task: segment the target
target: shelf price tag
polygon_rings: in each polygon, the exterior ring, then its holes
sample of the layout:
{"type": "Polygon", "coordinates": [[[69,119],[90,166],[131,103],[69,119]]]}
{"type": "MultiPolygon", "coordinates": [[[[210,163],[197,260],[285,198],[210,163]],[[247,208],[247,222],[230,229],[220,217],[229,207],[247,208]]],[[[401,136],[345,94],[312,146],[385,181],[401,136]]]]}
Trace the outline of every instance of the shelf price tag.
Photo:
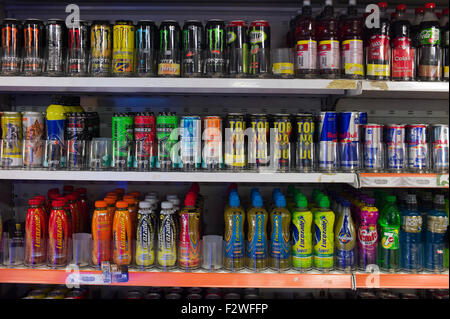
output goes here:
{"type": "Polygon", "coordinates": [[[441,175],[442,174],[437,174],[436,177],[436,183],[438,187],[444,187],[448,188],[449,186],[449,174],[445,174],[441,175]]]}

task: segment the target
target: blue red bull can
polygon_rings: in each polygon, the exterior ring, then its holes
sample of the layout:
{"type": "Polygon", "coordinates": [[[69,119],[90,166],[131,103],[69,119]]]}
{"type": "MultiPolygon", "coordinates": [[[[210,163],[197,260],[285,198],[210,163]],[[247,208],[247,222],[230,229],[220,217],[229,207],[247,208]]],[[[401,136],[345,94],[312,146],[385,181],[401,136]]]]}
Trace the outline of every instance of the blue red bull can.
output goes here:
{"type": "Polygon", "coordinates": [[[383,171],[385,162],[384,155],[383,130],[383,125],[375,124],[368,124],[363,126],[363,133],[362,137],[363,141],[363,168],[368,171],[375,172],[383,171]]]}
{"type": "Polygon", "coordinates": [[[424,124],[413,124],[407,126],[406,134],[407,146],[408,166],[409,170],[414,171],[423,171],[429,169],[429,160],[428,133],[428,125],[424,124]]]}
{"type": "Polygon", "coordinates": [[[404,171],[407,167],[406,137],[406,125],[400,124],[395,124],[391,125],[386,125],[384,134],[387,151],[387,166],[388,170],[395,171],[404,171]]]}
{"type": "Polygon", "coordinates": [[[320,117],[319,128],[318,132],[319,136],[319,169],[322,171],[335,171],[338,167],[338,155],[337,151],[338,139],[338,129],[337,112],[321,112],[320,117]]]}
{"type": "Polygon", "coordinates": [[[181,131],[181,157],[182,167],[187,171],[196,169],[200,168],[201,164],[201,120],[200,116],[183,116],[180,123],[181,131]]]}
{"type": "Polygon", "coordinates": [[[339,149],[340,169],[348,171],[353,171],[359,168],[360,159],[359,154],[359,140],[360,142],[359,133],[359,112],[340,112],[338,118],[338,126],[339,132],[338,136],[339,140],[339,149]]]}
{"type": "Polygon", "coordinates": [[[433,168],[435,172],[441,173],[445,173],[449,171],[449,126],[444,124],[437,124],[432,126],[431,132],[432,150],[432,154],[433,168]]]}

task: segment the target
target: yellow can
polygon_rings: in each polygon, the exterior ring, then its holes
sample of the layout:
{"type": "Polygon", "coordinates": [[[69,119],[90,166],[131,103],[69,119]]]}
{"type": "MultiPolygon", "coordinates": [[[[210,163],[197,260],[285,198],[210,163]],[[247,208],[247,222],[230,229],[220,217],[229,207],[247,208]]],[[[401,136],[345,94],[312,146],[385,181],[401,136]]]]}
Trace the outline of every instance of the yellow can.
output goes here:
{"type": "Polygon", "coordinates": [[[2,139],[3,139],[1,147],[1,155],[4,165],[9,166],[22,166],[23,162],[22,149],[22,117],[21,113],[17,112],[3,112],[1,119],[2,139]]]}
{"type": "Polygon", "coordinates": [[[114,76],[130,76],[134,74],[134,66],[135,44],[135,28],[131,21],[117,21],[113,28],[113,66],[112,70],[114,76]]]}

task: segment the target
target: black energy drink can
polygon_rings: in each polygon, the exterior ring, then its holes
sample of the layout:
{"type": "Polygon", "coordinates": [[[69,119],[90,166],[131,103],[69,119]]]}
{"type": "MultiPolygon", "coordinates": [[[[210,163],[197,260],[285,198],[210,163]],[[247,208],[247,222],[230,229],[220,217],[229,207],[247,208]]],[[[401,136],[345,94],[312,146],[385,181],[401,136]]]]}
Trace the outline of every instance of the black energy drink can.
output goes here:
{"type": "Polygon", "coordinates": [[[270,76],[271,72],[270,41],[270,26],[268,22],[263,20],[258,20],[251,23],[249,32],[250,50],[250,75],[257,77],[266,77],[270,76]]]}
{"type": "Polygon", "coordinates": [[[225,25],[224,21],[216,19],[212,19],[207,21],[206,28],[206,51],[205,68],[204,73],[209,77],[225,77],[225,65],[226,67],[225,58],[224,46],[225,42],[225,25]]]}
{"type": "Polygon", "coordinates": [[[292,125],[291,120],[289,114],[275,114],[273,119],[272,128],[276,131],[275,138],[274,148],[272,156],[274,163],[274,167],[277,171],[282,172],[287,172],[290,170],[291,156],[291,142],[292,125]]]}
{"type": "Polygon", "coordinates": [[[159,31],[159,43],[158,66],[158,76],[163,77],[179,77],[181,73],[180,66],[181,61],[180,60],[180,42],[181,32],[180,27],[176,21],[170,20],[166,20],[161,23],[159,31]]]}
{"type": "Polygon", "coordinates": [[[296,169],[300,171],[307,172],[313,171],[314,158],[314,144],[315,124],[313,115],[308,113],[303,114],[296,114],[295,118],[295,122],[296,148],[296,169]]]}
{"type": "Polygon", "coordinates": [[[249,127],[251,130],[251,135],[248,139],[248,165],[250,169],[258,169],[269,165],[269,134],[270,130],[269,123],[269,117],[265,114],[251,114],[249,120],[249,127]]]}
{"type": "Polygon", "coordinates": [[[226,28],[227,38],[226,46],[227,56],[227,69],[230,76],[235,77],[247,77],[249,70],[249,57],[248,28],[246,22],[241,20],[236,20],[228,23],[226,28]]]}
{"type": "Polygon", "coordinates": [[[231,113],[227,115],[225,122],[225,168],[233,170],[240,170],[246,168],[246,148],[245,141],[246,119],[244,114],[240,113],[231,113]]]}
{"type": "Polygon", "coordinates": [[[20,73],[21,69],[21,65],[22,59],[21,54],[21,50],[23,46],[23,37],[22,24],[20,20],[9,18],[5,18],[1,26],[1,45],[0,52],[1,56],[0,61],[0,70],[2,75],[16,75],[20,73]]]}
{"type": "Polygon", "coordinates": [[[137,23],[135,32],[136,48],[136,72],[138,76],[156,76],[156,58],[157,36],[157,28],[154,22],[146,20],[142,20],[137,23]]]}
{"type": "Polygon", "coordinates": [[[184,77],[198,77],[202,76],[202,56],[204,45],[204,30],[203,26],[201,22],[197,20],[187,20],[183,26],[182,41],[182,73],[184,77]]]}

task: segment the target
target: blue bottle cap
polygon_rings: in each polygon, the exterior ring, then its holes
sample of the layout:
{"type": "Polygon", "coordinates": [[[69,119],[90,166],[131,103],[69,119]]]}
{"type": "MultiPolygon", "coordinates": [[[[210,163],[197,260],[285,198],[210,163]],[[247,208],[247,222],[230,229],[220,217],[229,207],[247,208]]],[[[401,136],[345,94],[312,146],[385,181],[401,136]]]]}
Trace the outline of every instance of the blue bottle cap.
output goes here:
{"type": "Polygon", "coordinates": [[[229,205],[232,207],[239,207],[240,205],[240,200],[238,195],[236,194],[238,193],[231,193],[229,199],[229,205]]]}
{"type": "Polygon", "coordinates": [[[259,195],[255,195],[252,199],[252,206],[255,207],[263,207],[263,200],[261,196],[259,195]]]}
{"type": "Polygon", "coordinates": [[[286,206],[286,202],[285,197],[281,194],[279,194],[275,199],[275,206],[278,207],[284,207],[286,206]]]}

